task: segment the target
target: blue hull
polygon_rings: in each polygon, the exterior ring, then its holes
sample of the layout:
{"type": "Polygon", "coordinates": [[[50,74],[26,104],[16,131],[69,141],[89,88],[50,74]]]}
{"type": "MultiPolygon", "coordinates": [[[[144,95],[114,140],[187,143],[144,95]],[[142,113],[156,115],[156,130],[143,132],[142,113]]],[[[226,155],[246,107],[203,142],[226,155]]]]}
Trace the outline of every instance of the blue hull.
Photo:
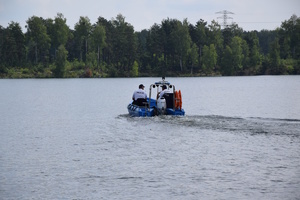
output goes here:
{"type": "Polygon", "coordinates": [[[154,108],[150,108],[140,107],[136,105],[130,103],[127,107],[128,111],[130,116],[137,117],[148,117],[146,116],[150,117],[155,115],[154,112],[154,108]]]}
{"type": "Polygon", "coordinates": [[[167,110],[166,108],[166,115],[182,116],[186,115],[185,114],[185,113],[184,109],[178,110],[180,109],[174,109],[176,110],[172,109],[168,108],[167,110]]]}

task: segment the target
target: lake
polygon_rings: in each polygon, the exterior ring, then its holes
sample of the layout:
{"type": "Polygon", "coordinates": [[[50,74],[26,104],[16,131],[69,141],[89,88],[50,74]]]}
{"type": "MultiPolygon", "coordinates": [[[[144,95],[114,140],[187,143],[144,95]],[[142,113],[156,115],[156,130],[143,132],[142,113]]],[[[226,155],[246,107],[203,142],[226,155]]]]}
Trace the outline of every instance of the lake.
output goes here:
{"type": "Polygon", "coordinates": [[[160,116],[149,118],[133,118],[128,115],[127,106],[131,99],[133,91],[137,89],[139,84],[144,84],[148,93],[150,84],[162,78],[60,79],[22,79],[18,80],[4,79],[0,80],[0,199],[158,199],[286,199],[300,199],[300,76],[252,76],[250,77],[209,77],[187,78],[165,78],[182,91],[183,107],[187,115],[182,117],[160,116]]]}

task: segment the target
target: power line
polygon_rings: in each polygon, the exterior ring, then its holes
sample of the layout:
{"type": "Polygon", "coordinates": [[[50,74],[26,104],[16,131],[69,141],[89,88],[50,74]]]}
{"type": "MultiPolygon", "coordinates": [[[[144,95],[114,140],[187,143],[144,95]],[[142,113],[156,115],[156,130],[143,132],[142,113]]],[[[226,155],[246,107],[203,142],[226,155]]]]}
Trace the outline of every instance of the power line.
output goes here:
{"type": "Polygon", "coordinates": [[[238,23],[282,23],[280,22],[235,22],[238,23]]]}

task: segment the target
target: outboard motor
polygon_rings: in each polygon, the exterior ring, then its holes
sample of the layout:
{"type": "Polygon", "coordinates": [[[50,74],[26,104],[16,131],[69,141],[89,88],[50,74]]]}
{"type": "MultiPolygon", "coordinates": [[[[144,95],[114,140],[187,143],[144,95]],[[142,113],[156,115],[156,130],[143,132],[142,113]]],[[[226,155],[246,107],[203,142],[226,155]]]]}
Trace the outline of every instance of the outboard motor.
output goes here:
{"type": "Polygon", "coordinates": [[[159,98],[157,101],[157,108],[159,113],[161,114],[165,114],[165,113],[167,106],[166,107],[166,102],[165,98],[161,97],[163,98],[159,98]]]}

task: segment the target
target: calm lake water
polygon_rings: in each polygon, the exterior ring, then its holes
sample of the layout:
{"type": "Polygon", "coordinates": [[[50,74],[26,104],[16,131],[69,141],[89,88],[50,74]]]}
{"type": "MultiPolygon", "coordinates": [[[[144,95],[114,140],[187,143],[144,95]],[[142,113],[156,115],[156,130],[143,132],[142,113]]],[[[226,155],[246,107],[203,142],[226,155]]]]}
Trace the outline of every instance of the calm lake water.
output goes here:
{"type": "Polygon", "coordinates": [[[145,85],[148,93],[150,84],[161,79],[157,78],[76,79],[40,79],[0,80],[0,199],[158,199],[300,199],[300,76],[254,76],[248,77],[167,78],[177,89],[181,89],[183,97],[183,106],[186,112],[185,117],[174,117],[162,116],[150,118],[132,118],[128,116],[126,108],[134,91],[141,82],[145,85]]]}

